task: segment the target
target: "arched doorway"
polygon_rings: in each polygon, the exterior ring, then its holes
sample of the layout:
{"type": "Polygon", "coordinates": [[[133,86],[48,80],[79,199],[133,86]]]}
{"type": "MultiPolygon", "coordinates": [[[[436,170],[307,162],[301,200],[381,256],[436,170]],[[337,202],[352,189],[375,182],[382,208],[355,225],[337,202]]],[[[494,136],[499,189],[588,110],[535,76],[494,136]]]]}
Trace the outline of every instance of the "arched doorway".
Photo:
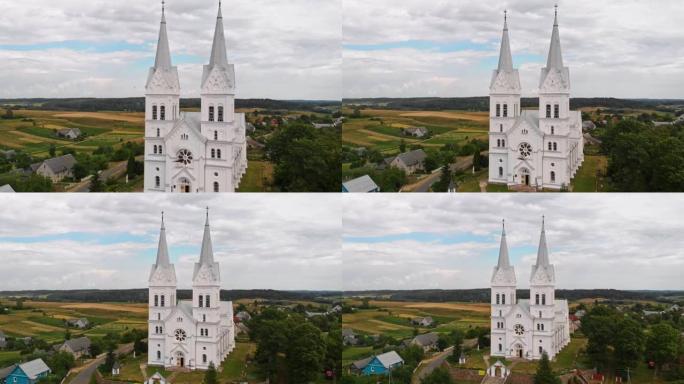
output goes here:
{"type": "Polygon", "coordinates": [[[181,368],[185,367],[185,361],[183,352],[179,351],[177,352],[176,353],[176,365],[181,368]]]}
{"type": "Polygon", "coordinates": [[[515,351],[515,356],[521,358],[523,358],[523,348],[521,344],[516,344],[514,349],[515,351]]]}
{"type": "Polygon", "coordinates": [[[521,168],[520,173],[521,177],[521,181],[524,185],[529,186],[530,184],[530,171],[526,168],[521,168]]]}
{"type": "Polygon", "coordinates": [[[189,180],[187,178],[183,177],[184,178],[179,179],[178,186],[179,184],[179,192],[182,193],[190,193],[191,189],[191,184],[189,180]]]}

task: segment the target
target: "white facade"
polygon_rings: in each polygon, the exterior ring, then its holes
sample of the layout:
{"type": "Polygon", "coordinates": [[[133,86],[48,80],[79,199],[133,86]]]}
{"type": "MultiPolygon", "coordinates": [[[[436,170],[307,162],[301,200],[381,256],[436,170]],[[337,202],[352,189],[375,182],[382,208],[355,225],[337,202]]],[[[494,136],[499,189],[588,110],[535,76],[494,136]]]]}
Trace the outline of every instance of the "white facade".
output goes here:
{"type": "Polygon", "coordinates": [[[547,64],[541,71],[539,87],[539,110],[521,110],[521,88],[518,70],[513,68],[508,32],[507,20],[505,20],[498,67],[493,73],[490,85],[489,173],[489,182],[495,184],[505,184],[509,186],[521,185],[558,190],[568,186],[584,159],[581,111],[570,111],[570,85],[569,68],[563,64],[556,11],[547,64]]]}
{"type": "Polygon", "coordinates": [[[246,170],[247,165],[246,148],[246,126],[244,113],[235,113],[234,103],[235,95],[235,81],[234,66],[228,63],[221,11],[219,7],[210,61],[204,66],[201,87],[201,112],[180,112],[180,89],[177,68],[172,66],[163,8],[155,65],[150,69],[146,86],[145,105],[145,159],[144,192],[234,192],[246,170]]]}
{"type": "Polygon", "coordinates": [[[491,283],[491,355],[508,358],[539,359],[545,351],[551,359],[565,346],[570,342],[570,331],[568,305],[567,300],[556,300],[555,295],[555,268],[549,261],[544,226],[543,222],[537,259],[533,266],[530,281],[530,299],[516,300],[516,291],[517,285],[514,267],[510,264],[504,228],[502,235],[498,262],[493,272],[491,283]]]}
{"type": "Polygon", "coordinates": [[[163,219],[161,229],[156,263],[152,267],[149,280],[149,298],[148,365],[205,370],[212,362],[217,368],[235,347],[235,334],[232,301],[220,301],[220,272],[218,263],[214,262],[209,223],[207,215],[200,259],[195,265],[193,277],[193,300],[177,300],[176,295],[177,284],[174,265],[170,263],[163,219]]]}

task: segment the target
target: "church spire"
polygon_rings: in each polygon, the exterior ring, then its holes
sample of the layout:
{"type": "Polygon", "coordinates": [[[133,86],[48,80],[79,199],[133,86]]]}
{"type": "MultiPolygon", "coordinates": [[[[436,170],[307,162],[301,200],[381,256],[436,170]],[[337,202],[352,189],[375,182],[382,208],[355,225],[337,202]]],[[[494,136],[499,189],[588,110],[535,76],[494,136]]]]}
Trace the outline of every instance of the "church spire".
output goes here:
{"type": "Polygon", "coordinates": [[[512,71],[513,69],[512,57],[511,52],[508,32],[507,17],[507,9],[504,12],[504,25],[499,57],[498,70],[501,71],[512,71]]]}
{"type": "Polygon", "coordinates": [[[163,213],[162,210],[161,223],[160,234],[158,248],[157,256],[155,265],[158,267],[161,266],[167,266],[171,264],[169,259],[167,241],[166,243],[165,229],[163,213]]]}
{"type": "Polygon", "coordinates": [[[221,7],[221,1],[219,1],[218,13],[216,23],[213,42],[210,59],[209,65],[210,67],[217,66],[227,66],[228,64],[227,56],[226,45],[224,34],[223,21],[221,7]]]}
{"type": "Polygon", "coordinates": [[[558,5],[555,5],[555,9],[554,22],[549,52],[547,62],[547,68],[550,69],[550,68],[561,69],[563,68],[563,63],[560,40],[558,24],[558,5]]]}
{"type": "Polygon", "coordinates": [[[499,255],[497,266],[499,268],[509,268],[510,266],[507,243],[506,241],[505,224],[504,220],[502,220],[502,231],[499,255]]]}
{"type": "Polygon", "coordinates": [[[549,266],[549,262],[548,251],[545,233],[545,223],[544,216],[542,216],[542,226],[539,245],[536,263],[535,265],[538,267],[543,266],[549,266]]]}
{"type": "Polygon", "coordinates": [[[171,60],[169,44],[168,39],[166,26],[165,11],[165,1],[162,1],[162,14],[160,26],[159,36],[156,55],[154,69],[170,69],[172,65],[171,60]]]}
{"type": "Polygon", "coordinates": [[[203,239],[201,250],[200,260],[199,264],[214,265],[213,252],[210,231],[209,219],[208,212],[209,208],[207,206],[206,211],[206,218],[203,239]]]}

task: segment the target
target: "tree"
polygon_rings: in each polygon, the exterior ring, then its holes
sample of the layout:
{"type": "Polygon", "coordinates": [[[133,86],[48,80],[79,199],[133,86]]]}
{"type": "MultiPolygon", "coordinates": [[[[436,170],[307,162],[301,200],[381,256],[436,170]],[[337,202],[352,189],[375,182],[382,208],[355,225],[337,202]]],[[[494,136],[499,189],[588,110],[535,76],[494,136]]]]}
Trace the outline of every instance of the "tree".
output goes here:
{"type": "Polygon", "coordinates": [[[327,369],[332,369],[336,378],[342,377],[342,354],[343,346],[341,329],[339,329],[329,332],[326,338],[326,351],[324,367],[327,369]]]}
{"type": "Polygon", "coordinates": [[[428,375],[421,380],[421,384],[453,384],[453,381],[450,375],[448,369],[442,366],[434,370],[428,375]]]}
{"type": "Polygon", "coordinates": [[[439,350],[440,351],[444,351],[449,345],[449,343],[448,336],[447,336],[443,334],[439,334],[439,336],[437,342],[437,347],[439,350]]]}
{"type": "Polygon", "coordinates": [[[134,351],[138,354],[146,353],[148,349],[148,346],[146,342],[142,341],[142,339],[136,339],[134,342],[134,351]]]}
{"type": "Polygon", "coordinates": [[[217,376],[217,372],[213,362],[210,362],[209,366],[205,374],[203,383],[206,384],[217,384],[218,382],[217,376]]]}
{"type": "Polygon", "coordinates": [[[4,119],[13,119],[14,117],[13,111],[11,107],[8,107],[5,111],[4,119]]]}
{"type": "Polygon", "coordinates": [[[50,144],[49,149],[49,153],[50,157],[55,157],[56,152],[56,148],[55,144],[50,144]]]}
{"type": "Polygon", "coordinates": [[[679,331],[666,322],[661,322],[653,326],[652,326],[646,340],[646,357],[655,362],[657,370],[667,363],[673,361],[677,358],[679,342],[679,331]]]}
{"type": "Polygon", "coordinates": [[[325,357],[325,348],[321,338],[320,330],[308,322],[300,322],[290,319],[290,329],[286,351],[286,365],[288,369],[288,376],[289,382],[303,383],[313,381],[323,369],[323,361],[325,357]]]}
{"type": "Polygon", "coordinates": [[[96,358],[98,355],[102,353],[102,347],[100,343],[98,342],[92,342],[89,349],[89,353],[92,358],[96,358]]]}
{"type": "Polygon", "coordinates": [[[71,333],[69,329],[67,327],[65,330],[64,339],[66,340],[70,340],[71,338],[71,333]]]}
{"type": "Polygon", "coordinates": [[[407,152],[406,151],[406,143],[404,139],[402,138],[400,142],[399,148],[401,153],[407,152]]]}
{"type": "Polygon", "coordinates": [[[436,158],[432,155],[428,155],[425,159],[423,163],[423,167],[425,171],[425,172],[429,173],[431,172],[438,167],[438,163],[436,158]]]}
{"type": "Polygon", "coordinates": [[[66,352],[60,351],[53,354],[46,362],[51,369],[53,373],[57,376],[61,378],[65,376],[69,370],[75,366],[75,361],[73,355],[66,352]]]}
{"type": "Polygon", "coordinates": [[[477,149],[473,154],[473,164],[475,171],[479,171],[481,166],[480,167],[481,161],[481,155],[479,151],[477,149]]]}
{"type": "Polygon", "coordinates": [[[131,179],[135,177],[137,173],[136,169],[137,169],[134,155],[131,153],[128,158],[127,165],[127,175],[129,179],[131,179]]]}
{"type": "Polygon", "coordinates": [[[104,186],[102,182],[98,173],[95,173],[91,181],[90,186],[90,192],[103,192],[104,190],[104,186]]]}
{"type": "Polygon", "coordinates": [[[438,192],[447,192],[450,184],[451,184],[453,176],[449,168],[448,164],[446,164],[441,168],[441,173],[440,180],[432,186],[433,191],[438,192]]]}
{"type": "Polygon", "coordinates": [[[453,345],[453,349],[451,357],[451,362],[458,362],[463,351],[462,349],[463,339],[463,333],[459,330],[455,330],[451,332],[450,337],[452,341],[453,345]]]}
{"type": "Polygon", "coordinates": [[[97,368],[103,373],[110,373],[112,370],[112,368],[116,361],[116,356],[114,352],[113,351],[109,351],[106,356],[105,360],[106,361],[97,368]]]}
{"type": "Polygon", "coordinates": [[[411,345],[398,352],[403,359],[406,365],[415,367],[424,357],[424,350],[420,347],[415,345],[411,345]]]}
{"type": "Polygon", "coordinates": [[[614,352],[616,368],[635,368],[640,360],[643,354],[645,340],[642,326],[634,320],[629,318],[622,318],[615,327],[616,333],[613,339],[614,352]]]}
{"type": "Polygon", "coordinates": [[[534,384],[560,384],[562,380],[553,374],[547,352],[543,352],[540,360],[538,366],[537,371],[534,377],[534,384]]]}

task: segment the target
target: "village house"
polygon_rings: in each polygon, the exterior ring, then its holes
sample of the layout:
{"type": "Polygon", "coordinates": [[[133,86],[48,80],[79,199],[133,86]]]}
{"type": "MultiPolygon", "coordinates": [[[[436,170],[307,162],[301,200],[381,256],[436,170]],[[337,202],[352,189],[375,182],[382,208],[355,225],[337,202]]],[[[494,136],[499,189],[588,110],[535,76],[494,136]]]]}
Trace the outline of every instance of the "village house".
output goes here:
{"type": "Polygon", "coordinates": [[[88,355],[91,343],[88,337],[81,337],[74,339],[66,340],[63,344],[55,346],[55,350],[69,353],[74,356],[75,360],[85,355],[88,355]]]}
{"type": "Polygon", "coordinates": [[[342,192],[347,193],[365,193],[380,192],[380,188],[373,180],[369,175],[363,175],[363,176],[347,181],[342,184],[342,192]]]}
{"type": "Polygon", "coordinates": [[[116,360],[112,366],[112,376],[116,376],[120,374],[121,364],[117,361],[116,360]]]}
{"type": "MultiPolygon", "coordinates": [[[[390,351],[370,358],[360,370],[363,375],[375,375],[388,374],[392,369],[396,369],[404,364],[403,360],[396,351],[390,351]]],[[[363,365],[364,360],[353,363],[358,367],[363,365]]]]}
{"type": "Polygon", "coordinates": [[[77,319],[70,319],[66,321],[66,322],[68,326],[83,329],[84,329],[90,326],[89,321],[87,318],[81,318],[77,319]]]}
{"type": "Polygon", "coordinates": [[[72,154],[65,155],[45,160],[41,162],[33,164],[30,167],[32,172],[50,179],[54,182],[58,182],[64,178],[73,176],[73,170],[76,160],[72,154]]]}
{"type": "Polygon", "coordinates": [[[342,329],[343,344],[346,345],[356,345],[358,342],[357,336],[353,330],[348,328],[346,328],[342,329]]]}
{"type": "Polygon", "coordinates": [[[41,379],[49,375],[51,371],[50,369],[43,360],[39,358],[28,362],[11,366],[0,370],[0,382],[8,384],[35,384],[41,379]]]}
{"type": "Polygon", "coordinates": [[[82,133],[80,129],[76,128],[66,128],[64,129],[58,130],[56,133],[57,136],[60,137],[73,140],[77,139],[82,136],[82,133]]]}
{"type": "Polygon", "coordinates": [[[7,184],[0,186],[0,193],[14,193],[15,191],[10,184],[7,184]]]}
{"type": "Polygon", "coordinates": [[[150,378],[145,381],[145,384],[166,384],[167,382],[165,378],[158,372],[155,372],[150,378]]]}
{"type": "Polygon", "coordinates": [[[428,135],[429,134],[429,130],[425,127],[410,127],[402,129],[404,135],[415,137],[418,138],[422,138],[428,135]]]}
{"type": "Polygon", "coordinates": [[[251,315],[246,311],[239,311],[235,316],[235,317],[239,322],[243,322],[251,320],[251,315]]]}
{"type": "Polygon", "coordinates": [[[0,330],[0,349],[2,349],[6,347],[6,337],[4,333],[0,330]]]}
{"type": "Polygon", "coordinates": [[[419,317],[411,319],[411,323],[414,325],[425,327],[429,327],[433,325],[434,321],[432,317],[419,317]]]}
{"type": "Polygon", "coordinates": [[[596,126],[592,121],[588,120],[587,121],[583,121],[582,125],[582,129],[585,131],[591,131],[597,128],[596,127],[596,126]]]}
{"type": "Polygon", "coordinates": [[[402,170],[409,175],[414,173],[420,171],[424,170],[424,161],[428,155],[421,149],[408,152],[402,153],[394,157],[386,158],[384,163],[389,167],[395,167],[402,170]]]}
{"type": "Polygon", "coordinates": [[[426,352],[437,349],[437,343],[439,338],[437,334],[432,332],[415,336],[409,343],[409,345],[414,345],[420,347],[426,352]]]}

